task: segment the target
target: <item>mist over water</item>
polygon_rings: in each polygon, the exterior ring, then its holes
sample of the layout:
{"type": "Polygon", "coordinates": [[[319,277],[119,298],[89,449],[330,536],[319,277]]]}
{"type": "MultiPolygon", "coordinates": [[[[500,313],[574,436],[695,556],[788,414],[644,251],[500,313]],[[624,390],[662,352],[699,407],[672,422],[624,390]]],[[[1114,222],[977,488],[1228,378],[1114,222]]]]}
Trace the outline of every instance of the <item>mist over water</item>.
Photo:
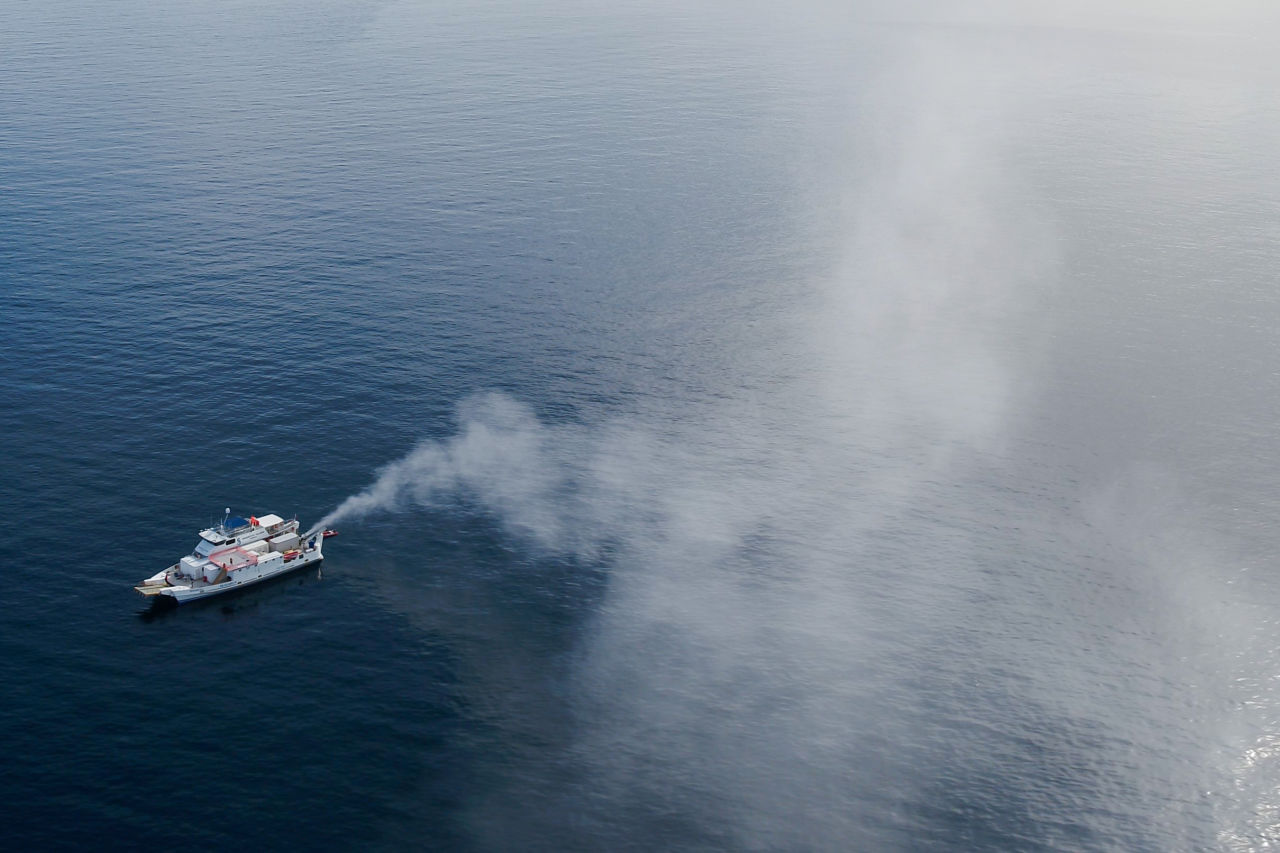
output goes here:
{"type": "Polygon", "coordinates": [[[622,535],[626,526],[652,516],[657,509],[657,496],[646,491],[647,441],[636,428],[602,429],[598,434],[580,426],[544,426],[529,407],[502,393],[489,392],[468,397],[457,407],[458,433],[449,439],[424,441],[402,459],[386,466],[368,488],[346,499],[317,525],[322,527],[379,512],[402,511],[415,506],[441,506],[464,499],[494,516],[514,535],[537,547],[594,558],[605,541],[622,535]]]}
{"type": "Polygon", "coordinates": [[[16,580],[0,650],[12,704],[1,720],[14,839],[31,848],[117,839],[120,846],[382,847],[390,849],[1263,850],[1280,842],[1273,517],[1280,508],[1274,144],[1276,75],[1268,10],[1241,1],[1212,11],[1195,4],[805,4],[785,12],[730,4],[299,4],[286,0],[249,12],[192,2],[158,18],[139,4],[0,9],[0,44],[29,75],[0,77],[0,235],[13,321],[2,329],[0,518],[42,518],[38,531],[8,528],[0,546],[16,580]],[[190,547],[189,537],[153,528],[120,566],[67,566],[65,529],[90,542],[117,541],[136,519],[199,519],[229,503],[341,527],[322,574],[209,608],[135,621],[122,593],[190,547]],[[155,804],[177,801],[182,814],[157,826],[155,804]],[[255,792],[234,809],[208,791],[255,792]],[[305,393],[260,390],[282,375],[305,393]]]}
{"type": "MultiPolygon", "coordinates": [[[[574,840],[578,831],[558,816],[569,800],[586,815],[586,839],[625,846],[640,815],[663,815],[661,843],[821,849],[1021,844],[1019,824],[1029,822],[1050,846],[1082,844],[1096,830],[1137,838],[1153,804],[1169,797],[1164,781],[1109,765],[1106,728],[1081,681],[1053,660],[1094,606],[1093,593],[1064,601],[1044,576],[1071,570],[1069,558],[1037,556],[1037,535],[1060,536],[1086,551],[1097,543],[1074,492],[1021,470],[1015,443],[1029,416],[1046,320],[1031,315],[1033,301],[1059,285],[1058,238],[1028,177],[1011,167],[1005,115],[1019,107],[1010,69],[974,53],[911,43],[852,107],[874,118],[875,131],[856,141],[859,168],[835,172],[816,194],[829,218],[809,234],[829,264],[806,279],[774,283],[797,299],[756,334],[771,358],[723,373],[711,399],[668,400],[593,421],[549,424],[508,393],[479,393],[460,402],[453,436],[423,442],[336,509],[323,523],[462,504],[491,517],[524,548],[609,565],[609,589],[574,655],[568,702],[576,728],[566,753],[574,781],[556,795],[516,786],[491,794],[471,825],[488,847],[516,843],[508,821],[530,797],[546,809],[544,833],[574,840]],[[1064,815],[1041,827],[1037,801],[1057,772],[1079,777],[1065,793],[1088,822],[1064,815]],[[1104,778],[1140,794],[1117,806],[1104,778]],[[942,822],[936,837],[921,837],[921,820],[942,822]],[[1023,755],[1019,742],[1036,739],[1037,755],[1023,755]]],[[[1136,714],[1151,713],[1161,698],[1128,699],[1136,714]]],[[[1113,629],[1104,618],[1089,630],[1103,644],[1113,629]]],[[[1124,726],[1127,743],[1145,736],[1124,726]]]]}
{"type": "Polygon", "coordinates": [[[1273,833],[1267,821],[1219,809],[1210,789],[1231,784],[1245,800],[1271,801],[1265,739],[1232,768],[1234,719],[1213,695],[1218,667],[1250,644],[1239,614],[1201,597],[1214,585],[1202,572],[1233,558],[1179,504],[1185,485],[1166,464],[1135,455],[1116,466],[1084,462],[1043,432],[1053,410],[1054,338],[1065,318],[1045,311],[1078,285],[1063,253],[1072,242],[1024,148],[1027,116],[1062,70],[1006,45],[962,45],[928,33],[909,38],[854,97],[841,90],[836,102],[859,118],[823,142],[823,184],[807,190],[816,215],[798,234],[825,263],[793,279],[765,283],[793,296],[773,317],[752,317],[752,346],[769,353],[767,361],[744,359],[716,377],[706,398],[668,399],[552,424],[511,393],[481,392],[459,402],[452,437],[425,440],[333,511],[324,524],[462,505],[492,519],[522,548],[609,568],[608,591],[574,651],[564,690],[574,730],[556,763],[571,768],[559,790],[498,785],[472,813],[470,829],[484,846],[501,847],[530,837],[510,824],[529,800],[541,808],[527,831],[572,843],[628,845],[639,823],[660,843],[761,848],[1186,848],[1217,844],[1244,850],[1273,833]],[[1188,714],[1204,723],[1171,733],[1166,726],[1188,714]]]}

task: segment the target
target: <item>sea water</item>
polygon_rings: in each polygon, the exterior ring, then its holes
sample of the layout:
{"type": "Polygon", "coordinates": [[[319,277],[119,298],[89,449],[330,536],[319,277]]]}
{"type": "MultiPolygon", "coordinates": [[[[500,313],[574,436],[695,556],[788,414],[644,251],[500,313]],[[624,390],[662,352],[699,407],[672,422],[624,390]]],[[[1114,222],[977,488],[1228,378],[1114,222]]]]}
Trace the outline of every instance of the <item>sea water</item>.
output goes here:
{"type": "Polygon", "coordinates": [[[1275,26],[1240,6],[1216,13],[990,8],[967,15],[926,4],[741,8],[731,3],[65,2],[0,6],[0,561],[4,602],[0,647],[0,815],[15,847],[332,849],[1259,850],[1278,840],[1276,519],[1279,506],[1276,104],[1275,26]],[[130,587],[179,558],[228,503],[235,512],[296,514],[306,526],[342,506],[323,567],[224,600],[153,613],[130,587]]]}

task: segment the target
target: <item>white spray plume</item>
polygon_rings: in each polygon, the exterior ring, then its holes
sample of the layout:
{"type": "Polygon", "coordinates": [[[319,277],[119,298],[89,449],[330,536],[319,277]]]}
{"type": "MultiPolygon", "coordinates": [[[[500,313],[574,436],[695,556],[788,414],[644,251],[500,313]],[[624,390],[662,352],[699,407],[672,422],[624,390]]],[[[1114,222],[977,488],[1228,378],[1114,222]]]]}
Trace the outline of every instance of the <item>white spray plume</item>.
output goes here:
{"type": "MultiPolygon", "coordinates": [[[[830,792],[848,785],[864,792],[911,784],[912,775],[876,752],[875,743],[910,743],[909,717],[891,707],[910,682],[889,662],[905,650],[893,646],[955,616],[955,590],[982,586],[971,552],[941,524],[920,521],[936,501],[942,513],[953,453],[987,447],[1005,429],[1012,383],[992,339],[1040,251],[1005,205],[1011,194],[989,180],[990,136],[964,124],[966,87],[953,68],[942,82],[925,70],[904,84],[909,91],[881,113],[899,117],[883,146],[884,169],[871,186],[850,186],[842,254],[828,278],[813,288],[795,329],[770,326],[770,351],[783,356],[742,385],[708,401],[665,402],[629,421],[580,426],[542,424],[529,407],[502,394],[477,394],[459,405],[457,434],[420,444],[322,521],[325,526],[377,512],[466,501],[490,513],[510,532],[544,549],[589,556],[615,544],[606,601],[595,613],[575,666],[571,703],[584,721],[578,740],[584,780],[616,802],[646,801],[676,813],[698,810],[698,824],[731,826],[732,846],[856,848],[864,816],[833,803],[830,792]],[[880,536],[879,531],[906,527],[917,534],[880,536]]],[[[475,826],[502,825],[479,814],[475,826]]]]}
{"type": "Polygon", "coordinates": [[[458,433],[446,439],[424,441],[401,459],[383,468],[370,486],[347,499],[318,523],[317,529],[376,513],[467,500],[493,514],[508,531],[546,550],[590,554],[627,527],[622,519],[645,516],[644,494],[651,491],[643,482],[644,458],[650,451],[650,442],[640,431],[615,425],[593,430],[577,425],[548,426],[541,423],[529,406],[499,392],[483,392],[466,397],[457,408],[458,433]]]}
{"type": "MultiPolygon", "coordinates": [[[[1124,584],[1096,583],[1098,554],[1119,550],[1091,524],[1039,517],[1061,489],[1038,471],[1007,473],[1020,465],[1060,474],[1050,458],[1015,459],[1000,448],[1026,403],[1018,394],[1037,381],[1027,291],[1056,276],[1051,241],[1035,221],[1035,195],[1019,185],[1004,113],[1038,64],[1026,53],[1018,63],[961,48],[944,32],[884,71],[880,95],[851,95],[852,139],[820,163],[813,239],[833,260],[816,282],[777,281],[779,291],[799,294],[788,324],[771,316],[748,318],[767,360],[748,358],[708,377],[701,400],[653,403],[637,423],[549,427],[512,398],[486,393],[463,402],[455,436],[421,444],[323,521],[328,524],[374,512],[467,499],[532,543],[587,555],[607,542],[617,542],[602,603],[582,609],[568,676],[556,684],[557,718],[547,725],[556,769],[516,766],[465,815],[480,847],[626,847],[649,815],[688,848],[918,849],[921,808],[997,822],[1035,807],[1047,770],[1096,765],[1100,784],[1068,793],[1076,812],[1091,812],[1116,838],[1151,819],[1144,802],[1193,802],[1198,795],[1162,796],[1179,766],[1114,763],[1106,744],[1134,743],[1136,754],[1174,753],[1149,724],[1164,713],[1157,694],[1132,690],[1132,663],[1158,659],[1141,644],[1159,645],[1158,618],[1120,629],[1137,609],[1108,606],[1124,584]],[[1083,658],[1058,652],[1078,646],[1106,647],[1083,658]],[[542,820],[544,834],[518,834],[542,820]]],[[[495,624],[468,675],[489,709],[500,695],[520,704],[485,721],[522,734],[530,724],[529,691],[542,688],[546,659],[531,655],[512,668],[491,647],[523,648],[527,637],[495,624]]],[[[388,583],[387,599],[414,611],[400,578],[388,583]]],[[[710,336],[744,318],[706,316],[710,336]]],[[[933,837],[934,846],[972,842],[974,837],[933,837]]],[[[653,349],[689,342],[656,336],[653,349]]],[[[1052,830],[1027,816],[1018,826],[1052,830]]],[[[1154,582],[1137,603],[1150,606],[1154,582]]]]}
{"type": "Polygon", "coordinates": [[[527,530],[544,541],[554,534],[556,519],[540,509],[543,500],[556,492],[565,477],[549,468],[544,457],[545,436],[530,409],[503,395],[491,392],[466,399],[459,407],[460,432],[445,441],[423,441],[406,456],[382,469],[372,485],[345,500],[319,523],[321,527],[383,511],[398,510],[412,504],[430,505],[443,496],[464,492],[473,494],[517,528],[527,530]]]}

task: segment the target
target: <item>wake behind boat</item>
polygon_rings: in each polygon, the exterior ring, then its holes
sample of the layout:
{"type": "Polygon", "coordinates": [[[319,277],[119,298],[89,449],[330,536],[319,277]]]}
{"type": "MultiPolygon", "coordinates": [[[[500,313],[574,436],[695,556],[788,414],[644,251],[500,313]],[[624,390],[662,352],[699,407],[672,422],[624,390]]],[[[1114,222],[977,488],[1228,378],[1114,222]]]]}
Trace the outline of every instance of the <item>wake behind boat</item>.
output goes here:
{"type": "Polygon", "coordinates": [[[177,603],[214,596],[321,562],[324,538],[337,532],[315,530],[302,536],[298,534],[299,522],[295,519],[286,520],[276,515],[246,518],[230,516],[229,509],[222,523],[201,531],[194,551],[172,566],[145,580],[134,588],[145,597],[161,596],[154,601],[170,599],[177,603]]]}

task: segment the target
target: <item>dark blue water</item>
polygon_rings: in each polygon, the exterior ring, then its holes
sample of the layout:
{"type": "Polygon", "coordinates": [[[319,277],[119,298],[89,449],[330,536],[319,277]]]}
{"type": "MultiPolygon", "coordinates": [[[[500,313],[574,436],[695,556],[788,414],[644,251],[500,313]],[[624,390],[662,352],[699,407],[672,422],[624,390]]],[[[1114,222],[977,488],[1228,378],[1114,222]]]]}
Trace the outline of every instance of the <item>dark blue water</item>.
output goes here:
{"type": "Polygon", "coordinates": [[[1261,850],[1280,841],[1280,633],[1274,617],[1280,379],[1275,32],[1257,20],[991,17],[966,21],[873,9],[743,10],[731,5],[330,2],[94,4],[73,1],[0,6],[0,751],[0,817],[16,848],[307,849],[1261,850]],[[153,613],[130,587],[178,558],[222,508],[316,519],[380,482],[327,545],[325,566],[227,599],[153,613]]]}

